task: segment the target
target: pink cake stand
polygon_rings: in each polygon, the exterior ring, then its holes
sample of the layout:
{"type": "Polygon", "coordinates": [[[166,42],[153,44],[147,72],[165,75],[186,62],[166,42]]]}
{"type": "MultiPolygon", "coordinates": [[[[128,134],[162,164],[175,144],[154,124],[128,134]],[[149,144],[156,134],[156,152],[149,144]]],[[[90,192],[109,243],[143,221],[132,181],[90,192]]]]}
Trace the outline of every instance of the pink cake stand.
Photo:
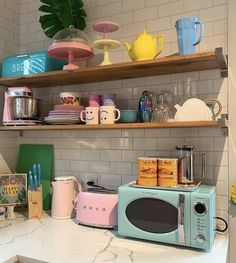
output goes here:
{"type": "Polygon", "coordinates": [[[96,22],[93,26],[93,28],[95,31],[103,33],[103,39],[107,39],[108,37],[108,33],[111,32],[117,31],[119,28],[118,24],[114,22],[108,21],[98,21],[100,22],[96,22]]]}
{"type": "Polygon", "coordinates": [[[93,49],[88,46],[88,45],[78,42],[60,42],[58,43],[53,43],[50,47],[49,45],[48,51],[49,55],[57,59],[62,60],[66,60],[68,61],[68,65],[63,66],[63,70],[72,70],[77,69],[80,67],[74,63],[77,61],[81,61],[90,59],[94,57],[93,49]]]}

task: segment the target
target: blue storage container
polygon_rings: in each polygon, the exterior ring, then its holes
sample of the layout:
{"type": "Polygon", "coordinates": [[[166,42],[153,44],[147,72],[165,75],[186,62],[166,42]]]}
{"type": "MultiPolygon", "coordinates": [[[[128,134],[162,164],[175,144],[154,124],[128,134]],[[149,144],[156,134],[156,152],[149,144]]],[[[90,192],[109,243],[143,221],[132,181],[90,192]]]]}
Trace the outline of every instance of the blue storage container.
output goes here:
{"type": "Polygon", "coordinates": [[[64,61],[60,61],[56,59],[49,56],[47,51],[38,51],[40,52],[35,52],[33,53],[15,56],[7,57],[3,60],[2,67],[2,77],[9,77],[27,75],[32,74],[45,73],[43,72],[62,70],[63,66],[67,63],[64,61]]]}

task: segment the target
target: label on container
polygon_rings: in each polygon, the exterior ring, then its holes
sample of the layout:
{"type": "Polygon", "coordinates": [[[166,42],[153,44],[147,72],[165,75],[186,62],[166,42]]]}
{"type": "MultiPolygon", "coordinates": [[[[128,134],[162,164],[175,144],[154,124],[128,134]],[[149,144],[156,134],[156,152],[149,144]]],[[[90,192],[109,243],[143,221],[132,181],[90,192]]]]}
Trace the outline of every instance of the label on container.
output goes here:
{"type": "Polygon", "coordinates": [[[153,157],[141,157],[139,158],[138,159],[138,179],[137,181],[138,185],[151,186],[156,186],[157,184],[157,163],[158,159],[153,157]]]}
{"type": "Polygon", "coordinates": [[[27,174],[21,173],[23,174],[0,174],[0,206],[3,205],[15,205],[26,204],[27,200],[27,194],[26,196],[27,190],[27,174]]]}
{"type": "Polygon", "coordinates": [[[167,186],[165,187],[172,186],[177,186],[178,182],[178,159],[162,158],[158,158],[158,185],[161,186],[167,186]]]}

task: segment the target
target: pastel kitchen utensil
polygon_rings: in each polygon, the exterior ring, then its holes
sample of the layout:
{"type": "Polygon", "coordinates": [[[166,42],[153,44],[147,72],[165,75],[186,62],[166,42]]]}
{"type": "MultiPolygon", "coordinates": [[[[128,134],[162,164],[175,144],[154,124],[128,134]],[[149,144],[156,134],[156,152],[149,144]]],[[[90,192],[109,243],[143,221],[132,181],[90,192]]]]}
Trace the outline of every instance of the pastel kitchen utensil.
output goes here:
{"type": "Polygon", "coordinates": [[[191,54],[195,53],[195,47],[203,40],[204,32],[204,25],[202,21],[198,20],[198,18],[196,17],[185,17],[176,21],[175,28],[176,26],[177,36],[178,46],[179,50],[179,54],[184,55],[191,54]],[[197,28],[199,25],[200,29],[199,38],[197,35],[197,28]]]}
{"type": "Polygon", "coordinates": [[[100,22],[96,22],[93,26],[93,29],[96,31],[103,33],[103,39],[100,39],[93,42],[93,47],[99,49],[103,49],[104,51],[104,56],[103,60],[100,65],[100,66],[113,64],[112,63],[110,59],[110,51],[111,49],[115,49],[120,47],[120,42],[116,40],[110,39],[108,37],[108,33],[111,32],[117,31],[119,27],[115,22],[109,21],[98,21],[100,22]]]}
{"type": "Polygon", "coordinates": [[[163,49],[164,47],[164,36],[162,35],[154,36],[150,34],[149,35],[145,29],[144,29],[142,33],[141,33],[137,36],[132,44],[127,43],[126,41],[124,44],[128,51],[129,56],[133,61],[148,60],[153,59],[159,55],[163,49]]]}
{"type": "Polygon", "coordinates": [[[177,104],[173,107],[175,107],[177,111],[174,118],[176,122],[177,121],[209,121],[213,120],[213,115],[211,109],[207,106],[205,102],[199,99],[195,98],[190,98],[192,99],[189,99],[181,106],[177,104]]]}
{"type": "Polygon", "coordinates": [[[120,113],[119,109],[117,109],[113,106],[101,106],[100,109],[100,123],[103,124],[114,124],[115,122],[116,121],[120,119],[120,113]],[[115,117],[116,113],[117,111],[117,117],[115,117]]]}
{"type": "Polygon", "coordinates": [[[54,181],[52,183],[52,205],[51,216],[56,219],[66,219],[70,218],[74,216],[74,210],[76,202],[76,198],[79,191],[80,193],[82,189],[80,184],[75,177],[69,176],[65,176],[63,177],[56,177],[54,181]]]}
{"type": "Polygon", "coordinates": [[[87,124],[89,125],[98,124],[99,124],[99,107],[86,107],[85,110],[81,111],[80,116],[81,120],[87,124]]]}

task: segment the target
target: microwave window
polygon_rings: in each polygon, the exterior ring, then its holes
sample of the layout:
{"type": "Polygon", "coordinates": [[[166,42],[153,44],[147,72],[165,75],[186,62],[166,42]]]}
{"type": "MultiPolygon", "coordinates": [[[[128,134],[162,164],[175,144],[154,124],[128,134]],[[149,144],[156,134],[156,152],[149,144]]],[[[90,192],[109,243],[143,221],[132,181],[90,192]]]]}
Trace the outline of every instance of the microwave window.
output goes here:
{"type": "Polygon", "coordinates": [[[174,231],[178,228],[178,211],[176,207],[165,201],[159,199],[147,198],[142,198],[132,201],[126,208],[126,215],[128,219],[133,225],[142,230],[153,233],[166,233],[174,231]]]}

